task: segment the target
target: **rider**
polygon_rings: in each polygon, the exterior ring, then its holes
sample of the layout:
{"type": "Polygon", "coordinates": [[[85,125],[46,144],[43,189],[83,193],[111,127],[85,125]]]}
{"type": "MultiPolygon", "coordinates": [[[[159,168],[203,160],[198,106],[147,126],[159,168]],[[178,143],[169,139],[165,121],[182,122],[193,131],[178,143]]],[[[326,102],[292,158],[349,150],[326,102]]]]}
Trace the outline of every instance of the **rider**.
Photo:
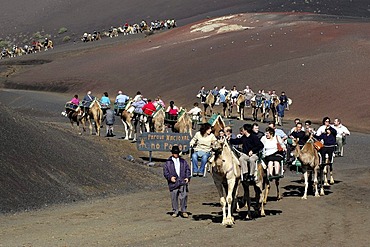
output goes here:
{"type": "Polygon", "coordinates": [[[70,102],[75,105],[78,106],[80,102],[79,101],[77,93],[75,96],[74,94],[74,96],[71,100],[70,102]]]}
{"type": "Polygon", "coordinates": [[[153,103],[157,108],[159,105],[164,108],[165,108],[165,104],[161,98],[162,97],[158,95],[156,99],[153,103]]]}
{"type": "Polygon", "coordinates": [[[153,104],[151,99],[148,99],[148,102],[142,107],[143,113],[147,115],[148,116],[147,121],[149,124],[150,133],[151,132],[155,132],[153,123],[152,118],[153,120],[153,114],[155,113],[156,109],[155,105],[153,104]]]}
{"type": "Polygon", "coordinates": [[[334,125],[331,126],[337,131],[336,139],[337,145],[337,153],[339,157],[342,157],[343,155],[343,145],[345,145],[346,136],[351,134],[347,127],[345,127],[342,123],[341,125],[341,121],[339,118],[335,118],[334,121],[334,125]]]}
{"type": "Polygon", "coordinates": [[[134,102],[138,101],[140,99],[141,101],[143,97],[142,96],[142,95],[140,91],[137,91],[136,95],[134,96],[133,101],[134,102]]]}
{"type": "Polygon", "coordinates": [[[106,115],[105,117],[107,109],[109,109],[111,103],[107,92],[104,92],[102,97],[100,101],[102,112],[103,110],[103,120],[104,122],[106,115]]]}
{"type": "Polygon", "coordinates": [[[214,101],[212,105],[212,106],[216,104],[217,105],[218,105],[220,100],[219,99],[219,91],[217,86],[216,85],[212,91],[211,89],[211,93],[214,97],[214,101]]]}
{"type": "Polygon", "coordinates": [[[84,108],[84,112],[87,113],[89,109],[91,104],[95,98],[92,94],[90,90],[89,92],[88,90],[87,95],[85,95],[82,101],[83,106],[84,108]]]}
{"type": "Polygon", "coordinates": [[[246,97],[245,103],[246,107],[250,107],[250,102],[254,95],[254,93],[252,89],[249,89],[251,88],[247,85],[243,91],[246,97]]]}
{"type": "Polygon", "coordinates": [[[243,176],[243,181],[250,180],[254,181],[257,175],[256,170],[255,164],[258,158],[258,154],[263,148],[263,144],[257,136],[257,135],[253,134],[252,125],[250,124],[243,124],[243,134],[240,138],[230,139],[230,144],[238,145],[242,144],[242,153],[239,159],[243,176]]]}
{"type": "Polygon", "coordinates": [[[192,128],[195,129],[196,129],[196,125],[199,121],[200,123],[200,116],[202,111],[199,107],[199,105],[196,101],[194,104],[194,106],[191,110],[186,113],[190,115],[191,115],[192,121],[192,128]]]}
{"type": "Polygon", "coordinates": [[[264,95],[263,95],[261,90],[258,90],[258,91],[255,95],[256,106],[257,108],[261,107],[261,104],[264,97],[264,95]]]}
{"type": "Polygon", "coordinates": [[[271,105],[271,99],[272,99],[271,95],[271,91],[268,91],[268,92],[264,94],[265,102],[265,107],[266,109],[270,109],[271,105]]]}
{"type": "Polygon", "coordinates": [[[285,109],[288,110],[289,110],[288,99],[288,97],[286,96],[284,91],[283,90],[279,98],[280,102],[281,102],[285,105],[285,109]]]}
{"type": "Polygon", "coordinates": [[[166,111],[168,113],[171,120],[176,120],[178,115],[179,110],[177,106],[174,105],[174,101],[170,101],[170,105],[168,107],[166,111]]]}
{"type": "Polygon", "coordinates": [[[235,105],[236,103],[237,97],[238,99],[239,94],[238,89],[237,91],[236,86],[233,86],[233,88],[230,93],[231,93],[231,99],[233,104],[235,105]]]}
{"type": "Polygon", "coordinates": [[[122,93],[124,92],[120,91],[118,91],[118,95],[116,96],[115,103],[118,105],[125,105],[129,99],[130,98],[126,95],[122,93]]]}
{"type": "Polygon", "coordinates": [[[206,91],[204,86],[202,86],[199,92],[198,93],[198,94],[201,99],[201,103],[204,104],[205,104],[206,98],[208,94],[208,91],[206,91]]]}
{"type": "Polygon", "coordinates": [[[335,150],[336,142],[337,131],[332,127],[330,125],[326,125],[326,121],[330,123],[330,119],[326,116],[323,120],[325,128],[322,132],[318,130],[315,136],[315,137],[323,142],[323,147],[319,150],[320,158],[320,164],[324,164],[329,165],[330,169],[330,172],[332,172],[333,168],[332,169],[333,159],[333,155],[335,150]]]}

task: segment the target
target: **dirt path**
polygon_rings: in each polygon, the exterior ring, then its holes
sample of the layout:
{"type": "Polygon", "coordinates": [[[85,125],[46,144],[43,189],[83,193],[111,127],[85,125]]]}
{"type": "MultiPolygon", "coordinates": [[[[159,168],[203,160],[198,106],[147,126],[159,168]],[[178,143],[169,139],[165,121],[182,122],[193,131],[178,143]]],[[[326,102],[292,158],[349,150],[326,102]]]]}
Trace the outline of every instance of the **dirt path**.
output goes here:
{"type": "MultiPolygon", "coordinates": [[[[245,222],[246,208],[239,215],[235,215],[236,223],[231,230],[221,225],[221,213],[218,196],[211,177],[191,179],[188,205],[189,219],[178,218],[174,219],[169,214],[171,209],[169,194],[164,178],[163,185],[159,190],[150,191],[150,188],[136,193],[81,202],[65,205],[57,205],[34,211],[17,213],[12,215],[0,215],[0,247],[5,246],[205,246],[244,246],[257,243],[262,246],[368,246],[368,230],[370,226],[370,181],[370,169],[368,162],[370,155],[367,150],[370,144],[370,136],[366,134],[352,133],[345,150],[345,157],[335,159],[335,169],[334,173],[336,184],[327,189],[325,197],[315,198],[310,193],[307,200],[300,199],[303,189],[303,185],[300,180],[300,175],[290,172],[286,173],[281,185],[284,199],[276,202],[274,186],[272,189],[266,209],[266,217],[245,222]]],[[[26,103],[42,121],[51,121],[53,125],[61,121],[58,110],[64,99],[62,95],[42,93],[42,97],[35,97],[36,93],[28,92],[21,97],[17,92],[12,92],[11,97],[13,107],[20,107],[26,103]],[[47,113],[35,110],[45,102],[54,102],[54,104],[48,104],[47,113]],[[57,113],[48,116],[49,110],[57,113]],[[43,100],[31,100],[38,98],[43,100]]],[[[139,165],[137,169],[150,169],[161,178],[161,167],[145,168],[139,165]]],[[[124,140],[100,141],[106,145],[116,145],[124,140]]],[[[164,158],[168,154],[155,154],[155,157],[164,158]]],[[[1,100],[7,100],[7,94],[3,93],[1,100]]],[[[128,152],[134,152],[133,145],[131,144],[128,152]]],[[[122,127],[117,126],[117,133],[121,133],[122,127]]],[[[57,126],[67,127],[67,122],[57,126]]]]}
{"type": "MultiPolygon", "coordinates": [[[[351,138],[361,141],[348,147],[347,156],[336,160],[336,168],[335,179],[339,182],[326,191],[328,195],[318,198],[311,196],[306,200],[299,199],[303,186],[299,180],[301,176],[288,172],[282,182],[284,197],[283,201],[275,202],[275,190],[273,189],[266,207],[267,216],[250,221],[243,220],[236,216],[236,224],[231,230],[221,226],[221,214],[216,191],[211,177],[193,179],[190,186],[189,211],[192,216],[188,219],[179,218],[173,219],[169,216],[170,206],[169,194],[164,180],[162,191],[146,191],[129,195],[97,200],[69,205],[61,205],[34,212],[26,212],[13,215],[0,216],[1,223],[0,232],[1,246],[201,246],[244,246],[250,243],[258,243],[262,246],[319,246],[324,244],[328,246],[368,246],[367,234],[370,226],[369,205],[369,186],[370,169],[359,163],[352,163],[352,167],[347,166],[353,158],[351,149],[370,142],[369,137],[356,134],[351,138]],[[357,180],[351,180],[355,175],[357,180]]],[[[245,208],[240,215],[245,216],[245,208]]]]}

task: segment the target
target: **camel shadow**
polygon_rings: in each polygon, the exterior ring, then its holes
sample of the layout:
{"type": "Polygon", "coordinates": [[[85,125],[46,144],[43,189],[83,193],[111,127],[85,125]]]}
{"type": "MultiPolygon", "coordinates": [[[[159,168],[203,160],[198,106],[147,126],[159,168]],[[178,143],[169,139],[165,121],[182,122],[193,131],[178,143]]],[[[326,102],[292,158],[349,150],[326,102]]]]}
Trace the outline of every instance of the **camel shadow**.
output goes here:
{"type": "MultiPolygon", "coordinates": [[[[282,188],[286,190],[285,191],[283,194],[284,197],[302,197],[304,193],[305,185],[304,186],[304,181],[300,180],[293,180],[295,181],[290,181],[293,182],[298,183],[303,185],[288,185],[282,188]]],[[[310,180],[307,190],[307,195],[310,196],[314,196],[315,193],[312,180],[311,182],[310,180]]],[[[330,195],[328,194],[334,193],[328,189],[330,189],[332,185],[328,185],[330,186],[323,186],[325,195],[330,195]]],[[[335,184],[343,182],[341,181],[335,181],[335,184]]]]}

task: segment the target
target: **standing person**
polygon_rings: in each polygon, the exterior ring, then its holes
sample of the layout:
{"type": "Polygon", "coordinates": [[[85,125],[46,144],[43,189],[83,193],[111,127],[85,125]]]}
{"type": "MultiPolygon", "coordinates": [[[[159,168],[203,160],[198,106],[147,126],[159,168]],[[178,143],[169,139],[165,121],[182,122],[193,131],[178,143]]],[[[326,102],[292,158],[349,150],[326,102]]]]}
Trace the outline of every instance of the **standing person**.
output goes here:
{"type": "Polygon", "coordinates": [[[283,90],[279,98],[280,102],[282,102],[284,105],[286,110],[289,110],[288,98],[285,93],[283,90]]]}
{"type": "Polygon", "coordinates": [[[281,101],[276,107],[277,114],[278,120],[278,125],[281,126],[283,125],[284,112],[285,108],[284,104],[281,101]]]}
{"type": "Polygon", "coordinates": [[[190,146],[194,148],[194,152],[191,157],[193,166],[193,177],[198,176],[204,176],[205,170],[205,166],[211,154],[212,146],[213,144],[217,139],[213,133],[210,132],[212,132],[212,128],[210,124],[208,123],[204,123],[200,128],[200,129],[194,136],[190,142],[190,146]],[[200,168],[198,168],[198,157],[201,157],[201,164],[200,168]]]}
{"type": "Polygon", "coordinates": [[[147,123],[149,123],[149,132],[155,132],[154,127],[153,120],[152,122],[153,116],[154,112],[155,114],[156,108],[154,104],[153,104],[151,99],[148,99],[147,103],[142,107],[143,113],[147,115],[147,123]]]}
{"type": "Polygon", "coordinates": [[[343,145],[347,144],[346,143],[346,136],[351,134],[347,127],[344,126],[339,118],[335,118],[334,120],[334,124],[332,126],[337,132],[336,138],[337,146],[337,155],[340,157],[344,156],[343,155],[343,145]]]}
{"type": "Polygon", "coordinates": [[[265,136],[264,136],[260,139],[264,146],[263,151],[264,158],[267,165],[267,173],[268,177],[273,176],[279,175],[280,173],[280,162],[282,161],[283,157],[283,156],[278,149],[278,142],[284,151],[286,151],[286,147],[283,141],[279,136],[275,134],[275,130],[271,127],[267,127],[265,136]]]}
{"type": "Polygon", "coordinates": [[[115,116],[114,111],[108,108],[106,111],[105,119],[106,125],[106,137],[113,137],[114,135],[113,131],[113,127],[115,120],[115,116]]]}
{"type": "Polygon", "coordinates": [[[241,171],[243,176],[243,181],[248,181],[246,180],[254,181],[256,177],[257,173],[255,164],[258,158],[258,154],[264,147],[262,143],[257,136],[258,135],[253,134],[252,128],[252,124],[243,124],[243,134],[240,138],[230,139],[230,143],[234,145],[242,145],[242,153],[239,159],[241,167],[241,171]]]}
{"type": "Polygon", "coordinates": [[[163,174],[167,181],[171,197],[172,211],[173,209],[172,217],[177,217],[179,213],[179,200],[180,202],[181,212],[181,216],[188,219],[187,207],[188,189],[188,185],[190,181],[191,176],[191,172],[188,163],[184,159],[179,156],[180,150],[178,146],[174,145],[171,150],[172,156],[168,158],[163,168],[163,174]]]}

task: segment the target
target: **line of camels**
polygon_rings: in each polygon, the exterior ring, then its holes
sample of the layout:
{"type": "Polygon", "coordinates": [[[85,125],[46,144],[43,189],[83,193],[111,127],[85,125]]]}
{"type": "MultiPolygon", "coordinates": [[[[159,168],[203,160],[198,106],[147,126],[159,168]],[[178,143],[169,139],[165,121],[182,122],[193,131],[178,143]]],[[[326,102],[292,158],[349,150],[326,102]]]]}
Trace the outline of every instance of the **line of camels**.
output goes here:
{"type": "MultiPolygon", "coordinates": [[[[270,113],[272,117],[272,121],[278,124],[278,119],[277,112],[276,108],[280,101],[278,97],[273,97],[271,101],[270,107],[266,107],[265,100],[266,99],[262,99],[261,102],[257,102],[253,96],[250,101],[250,106],[252,109],[252,113],[251,113],[253,121],[257,121],[266,122],[270,115],[270,113]]],[[[222,104],[222,113],[223,117],[230,118],[233,112],[234,106],[238,115],[237,118],[241,120],[245,120],[245,112],[247,96],[243,93],[239,93],[237,99],[233,102],[231,98],[231,94],[226,95],[226,100],[224,104],[222,104]]],[[[212,115],[215,106],[216,100],[215,96],[210,92],[209,92],[206,97],[204,104],[204,114],[207,115],[209,108],[209,113],[212,115]]],[[[292,104],[292,100],[288,99],[289,105],[292,104]]]]}
{"type": "MultiPolygon", "coordinates": [[[[271,179],[267,177],[266,167],[262,158],[258,159],[256,164],[257,176],[255,181],[243,180],[240,168],[240,163],[236,153],[231,145],[224,139],[219,139],[213,146],[214,155],[209,159],[210,167],[210,171],[219,194],[223,214],[222,225],[228,227],[232,227],[235,223],[233,213],[240,210],[239,204],[237,200],[238,188],[241,183],[244,193],[241,207],[247,206],[247,219],[252,219],[251,204],[251,199],[249,187],[253,186],[255,194],[255,211],[258,217],[265,217],[265,212],[264,207],[267,202],[271,179]]],[[[309,182],[309,173],[313,172],[315,195],[317,197],[325,195],[324,190],[324,185],[328,185],[328,179],[329,175],[325,171],[329,171],[328,163],[321,167],[318,151],[315,147],[313,137],[311,136],[302,149],[298,144],[298,140],[293,140],[292,146],[294,147],[293,154],[300,163],[305,182],[305,187],[302,199],[307,199],[307,193],[309,182]]],[[[100,136],[100,127],[102,123],[103,113],[99,101],[95,99],[91,104],[86,115],[81,107],[74,110],[66,111],[73,128],[73,123],[82,124],[84,131],[86,122],[89,122],[90,134],[92,134],[93,125],[94,120],[96,135],[100,136]]],[[[144,117],[134,120],[134,115],[130,100],[119,116],[125,128],[125,139],[136,139],[137,131],[136,125],[140,123],[140,131],[144,129],[149,132],[149,124],[144,117]]],[[[185,109],[181,109],[177,120],[173,123],[172,130],[182,133],[191,133],[192,129],[192,124],[191,117],[187,114],[185,109]]],[[[162,107],[159,107],[153,116],[153,124],[156,132],[164,132],[166,127],[165,112],[162,107]]],[[[212,120],[213,131],[217,137],[220,130],[226,128],[226,126],[220,114],[212,120]]],[[[283,176],[274,178],[277,192],[277,200],[281,199],[279,187],[279,179],[283,176]]],[[[332,173],[330,173],[330,184],[334,184],[332,173]]]]}

